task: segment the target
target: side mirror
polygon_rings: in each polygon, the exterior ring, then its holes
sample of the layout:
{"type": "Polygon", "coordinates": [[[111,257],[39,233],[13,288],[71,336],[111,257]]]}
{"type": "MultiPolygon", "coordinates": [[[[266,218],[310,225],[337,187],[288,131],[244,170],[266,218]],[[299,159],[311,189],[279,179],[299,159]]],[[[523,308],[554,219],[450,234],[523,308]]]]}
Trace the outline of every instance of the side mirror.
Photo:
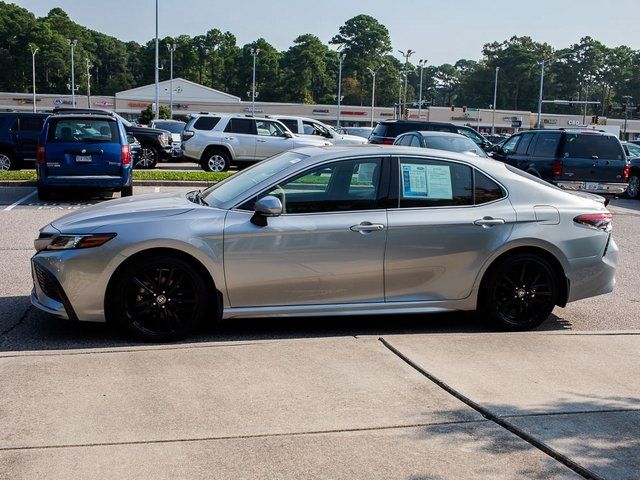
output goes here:
{"type": "Polygon", "coordinates": [[[289,139],[293,138],[293,134],[290,132],[289,131],[285,131],[284,137],[289,139]]]}
{"type": "Polygon", "coordinates": [[[267,226],[267,218],[280,216],[283,212],[283,207],[280,199],[274,196],[265,196],[257,201],[254,206],[254,214],[250,222],[258,226],[267,226]]]}

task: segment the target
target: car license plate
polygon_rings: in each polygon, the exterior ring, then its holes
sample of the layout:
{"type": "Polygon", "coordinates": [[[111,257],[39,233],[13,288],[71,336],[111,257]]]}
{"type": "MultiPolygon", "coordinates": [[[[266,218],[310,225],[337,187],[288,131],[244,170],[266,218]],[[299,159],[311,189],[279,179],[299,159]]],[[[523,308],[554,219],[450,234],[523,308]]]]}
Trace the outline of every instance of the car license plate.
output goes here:
{"type": "Polygon", "coordinates": [[[600,184],[596,182],[585,182],[585,186],[584,189],[590,191],[597,190],[595,191],[600,190],[600,184]]]}
{"type": "Polygon", "coordinates": [[[87,163],[92,161],[92,156],[90,155],[76,155],[76,162],[80,162],[87,163]]]}

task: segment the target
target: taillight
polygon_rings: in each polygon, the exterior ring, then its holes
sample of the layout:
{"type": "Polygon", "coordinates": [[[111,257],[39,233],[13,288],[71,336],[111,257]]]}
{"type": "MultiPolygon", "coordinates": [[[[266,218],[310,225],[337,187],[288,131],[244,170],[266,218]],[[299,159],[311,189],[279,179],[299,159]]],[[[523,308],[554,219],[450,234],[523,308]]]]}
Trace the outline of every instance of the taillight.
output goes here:
{"type": "Polygon", "coordinates": [[[623,180],[627,181],[629,179],[630,175],[630,165],[627,163],[626,163],[623,169],[623,180]]]}
{"type": "Polygon", "coordinates": [[[553,171],[553,176],[557,177],[562,175],[563,171],[563,164],[562,160],[557,159],[553,161],[552,169],[553,171]]]}
{"type": "Polygon", "coordinates": [[[122,145],[121,148],[121,164],[123,165],[127,165],[131,163],[131,153],[129,145],[122,145]]]}
{"type": "Polygon", "coordinates": [[[43,145],[38,145],[37,150],[37,163],[42,165],[45,164],[45,146],[43,145]]]}
{"type": "Polygon", "coordinates": [[[382,144],[389,145],[393,145],[394,141],[394,139],[388,138],[382,138],[381,143],[382,144]]]}
{"type": "Polygon", "coordinates": [[[598,213],[596,214],[586,214],[580,215],[574,218],[574,222],[578,224],[597,229],[605,231],[610,231],[611,229],[612,213],[598,213]]]}

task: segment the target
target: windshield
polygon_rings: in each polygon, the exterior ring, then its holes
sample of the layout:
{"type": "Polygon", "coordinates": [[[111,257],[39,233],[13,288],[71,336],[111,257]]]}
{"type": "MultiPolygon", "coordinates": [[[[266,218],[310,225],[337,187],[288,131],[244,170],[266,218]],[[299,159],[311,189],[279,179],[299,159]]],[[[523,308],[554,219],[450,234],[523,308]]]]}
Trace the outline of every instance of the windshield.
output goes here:
{"type": "Polygon", "coordinates": [[[425,136],[424,139],[426,147],[441,150],[463,153],[468,153],[483,157],[487,156],[482,149],[478,147],[476,143],[466,137],[455,135],[443,135],[439,136],[425,136]]]}
{"type": "Polygon", "coordinates": [[[202,197],[208,205],[215,207],[220,207],[255,186],[301,161],[309,156],[298,153],[290,152],[286,152],[258,163],[254,166],[230,177],[226,180],[215,185],[203,191],[202,197]]]}
{"type": "Polygon", "coordinates": [[[182,133],[186,124],[179,122],[159,122],[154,122],[153,127],[156,128],[166,130],[172,133],[182,133]]]}

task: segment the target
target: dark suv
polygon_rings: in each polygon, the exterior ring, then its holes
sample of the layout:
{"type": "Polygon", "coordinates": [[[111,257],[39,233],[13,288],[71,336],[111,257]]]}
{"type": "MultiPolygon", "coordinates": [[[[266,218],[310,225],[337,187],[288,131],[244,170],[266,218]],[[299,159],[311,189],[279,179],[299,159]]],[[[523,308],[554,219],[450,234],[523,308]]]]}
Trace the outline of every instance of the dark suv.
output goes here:
{"type": "Polygon", "coordinates": [[[495,148],[493,157],[565,189],[584,191],[608,196],[621,194],[626,191],[630,170],[622,145],[616,136],[602,131],[590,130],[537,130],[520,133],[512,136],[502,145],[495,148]]]}
{"type": "Polygon", "coordinates": [[[9,112],[11,113],[0,113],[0,170],[20,169],[27,162],[35,162],[38,142],[44,122],[49,114],[43,113],[9,112]]]}
{"type": "Polygon", "coordinates": [[[437,131],[461,134],[469,138],[480,147],[484,150],[488,150],[493,146],[490,142],[472,128],[465,126],[459,126],[451,123],[405,120],[390,120],[380,122],[369,136],[369,142],[375,144],[385,144],[392,145],[396,137],[401,134],[414,131],[437,131]]]}

